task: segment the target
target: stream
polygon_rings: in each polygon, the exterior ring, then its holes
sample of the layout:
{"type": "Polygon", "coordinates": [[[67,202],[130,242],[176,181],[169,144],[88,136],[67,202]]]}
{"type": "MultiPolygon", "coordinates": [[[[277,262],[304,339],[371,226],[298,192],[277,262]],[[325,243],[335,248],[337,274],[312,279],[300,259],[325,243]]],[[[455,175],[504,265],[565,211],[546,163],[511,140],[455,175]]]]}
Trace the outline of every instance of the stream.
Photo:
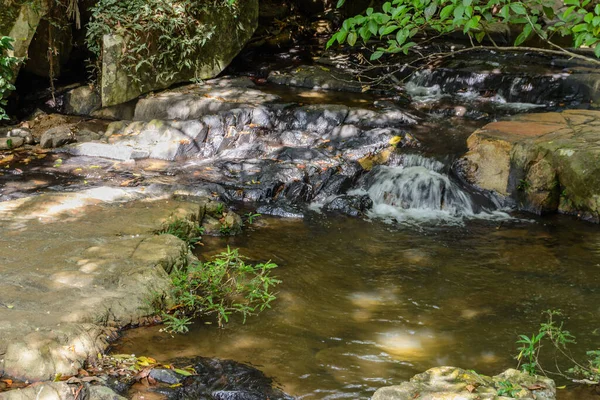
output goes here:
{"type": "MultiPolygon", "coordinates": [[[[368,398],[379,387],[399,383],[429,368],[440,365],[453,365],[487,374],[495,374],[515,365],[517,334],[531,334],[543,320],[542,311],[549,309],[561,309],[566,317],[566,326],[578,339],[573,355],[579,356],[598,344],[600,303],[600,234],[597,227],[559,216],[544,218],[509,218],[499,221],[472,219],[458,225],[386,223],[379,219],[365,220],[311,213],[303,221],[262,217],[240,237],[205,239],[199,255],[206,260],[230,245],[255,261],[270,259],[279,265],[276,274],[283,282],[273,308],[245,323],[236,318],[222,329],[196,320],[189,334],[172,337],[153,327],[128,330],[112,351],[153,356],[163,362],[179,357],[203,356],[225,358],[254,365],[276,380],[287,393],[302,399],[368,398]]],[[[559,399],[585,399],[584,389],[576,392],[559,390],[559,399]]],[[[552,357],[545,363],[552,368],[552,357]]]]}

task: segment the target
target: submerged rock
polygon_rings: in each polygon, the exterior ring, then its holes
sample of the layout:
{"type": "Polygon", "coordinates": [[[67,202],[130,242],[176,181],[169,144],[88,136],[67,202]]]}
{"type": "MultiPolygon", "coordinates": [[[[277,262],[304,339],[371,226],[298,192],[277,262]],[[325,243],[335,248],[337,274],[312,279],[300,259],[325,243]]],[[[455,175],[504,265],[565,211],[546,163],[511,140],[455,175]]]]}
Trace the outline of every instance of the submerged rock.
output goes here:
{"type": "Polygon", "coordinates": [[[210,400],[292,400],[293,398],[280,390],[274,387],[272,379],[267,377],[260,371],[253,367],[230,360],[224,360],[199,357],[185,363],[194,365],[197,375],[188,377],[181,382],[183,386],[173,389],[164,389],[160,391],[167,395],[170,399],[187,400],[205,399],[210,400]]]}
{"type": "Polygon", "coordinates": [[[494,192],[516,202],[519,208],[539,214],[557,211],[563,213],[576,215],[583,219],[600,223],[600,111],[570,110],[559,113],[529,114],[517,116],[505,121],[491,123],[471,135],[468,140],[469,151],[459,163],[459,168],[466,181],[482,189],[494,192]]]}
{"type": "Polygon", "coordinates": [[[514,398],[535,400],[554,400],[556,396],[556,389],[554,381],[546,377],[538,376],[532,376],[514,369],[510,369],[499,375],[490,377],[455,367],[444,366],[430,369],[423,373],[416,375],[408,381],[400,385],[380,388],[373,395],[372,400],[412,400],[416,398],[432,400],[484,400],[507,399],[514,398]]]}
{"type": "Polygon", "coordinates": [[[105,386],[99,385],[91,385],[87,383],[75,383],[71,384],[66,382],[44,382],[37,385],[33,385],[26,388],[0,393],[0,400],[76,400],[80,399],[97,400],[125,400],[125,397],[120,396],[111,389],[105,386]]]}

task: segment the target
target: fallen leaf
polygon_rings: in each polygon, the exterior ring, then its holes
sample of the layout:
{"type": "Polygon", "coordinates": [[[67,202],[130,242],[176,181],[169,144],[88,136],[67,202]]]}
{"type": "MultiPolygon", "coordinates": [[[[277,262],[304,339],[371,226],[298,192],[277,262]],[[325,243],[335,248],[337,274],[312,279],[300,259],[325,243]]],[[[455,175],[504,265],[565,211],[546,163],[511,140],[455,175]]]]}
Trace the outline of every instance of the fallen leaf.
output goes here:
{"type": "Polygon", "coordinates": [[[471,393],[476,390],[476,386],[475,386],[471,384],[470,384],[465,387],[469,392],[470,393],[471,393]]]}
{"type": "Polygon", "coordinates": [[[6,387],[11,387],[13,383],[14,382],[10,379],[4,379],[0,380],[0,381],[5,383],[8,386],[6,387]]]}
{"type": "Polygon", "coordinates": [[[545,389],[547,388],[543,385],[539,384],[532,384],[534,385],[527,386],[528,391],[529,390],[534,390],[545,389]]]}

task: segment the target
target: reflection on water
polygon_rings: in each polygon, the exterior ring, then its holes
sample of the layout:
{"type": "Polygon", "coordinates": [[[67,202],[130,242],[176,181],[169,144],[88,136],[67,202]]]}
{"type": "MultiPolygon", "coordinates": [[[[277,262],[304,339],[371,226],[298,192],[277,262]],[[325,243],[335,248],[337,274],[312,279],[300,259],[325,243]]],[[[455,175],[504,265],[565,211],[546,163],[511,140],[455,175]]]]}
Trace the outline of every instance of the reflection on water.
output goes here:
{"type": "MultiPolygon", "coordinates": [[[[277,380],[288,393],[308,399],[367,398],[379,387],[400,382],[433,366],[453,365],[493,375],[514,366],[515,340],[518,333],[530,334],[542,320],[541,311],[558,307],[568,315],[567,328],[577,336],[577,356],[587,349],[598,348],[600,327],[600,230],[595,226],[559,217],[531,222],[509,222],[471,221],[460,227],[410,227],[319,215],[315,215],[301,222],[262,218],[252,231],[233,239],[205,239],[202,256],[208,257],[230,244],[254,260],[271,259],[281,266],[275,273],[283,280],[277,300],[272,309],[242,325],[240,321],[233,321],[222,330],[198,320],[188,335],[173,338],[158,332],[158,327],[130,330],[114,351],[150,355],[164,361],[178,357],[198,355],[225,358],[252,363],[277,380]]],[[[588,391],[560,393],[563,399],[586,398],[588,391]]]]}

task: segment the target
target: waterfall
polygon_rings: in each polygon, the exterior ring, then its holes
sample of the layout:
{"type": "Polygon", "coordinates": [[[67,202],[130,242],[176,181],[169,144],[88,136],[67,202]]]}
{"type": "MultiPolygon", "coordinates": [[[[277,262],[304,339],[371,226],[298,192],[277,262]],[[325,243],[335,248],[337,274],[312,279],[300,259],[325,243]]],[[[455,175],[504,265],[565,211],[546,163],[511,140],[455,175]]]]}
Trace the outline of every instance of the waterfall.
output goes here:
{"type": "Polygon", "coordinates": [[[363,192],[367,194],[373,202],[371,216],[399,221],[422,220],[442,220],[448,222],[459,222],[466,218],[483,218],[488,219],[511,218],[505,213],[500,211],[490,198],[483,204],[449,177],[445,171],[447,167],[439,161],[417,155],[404,155],[400,166],[378,166],[372,170],[366,181],[363,192]]]}

